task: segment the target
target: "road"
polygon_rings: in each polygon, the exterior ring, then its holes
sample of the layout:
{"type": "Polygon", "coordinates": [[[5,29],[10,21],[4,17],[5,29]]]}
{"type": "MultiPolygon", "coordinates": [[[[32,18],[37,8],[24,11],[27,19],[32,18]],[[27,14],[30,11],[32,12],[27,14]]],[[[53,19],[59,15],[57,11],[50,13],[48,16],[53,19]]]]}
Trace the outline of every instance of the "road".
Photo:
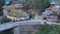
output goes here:
{"type": "Polygon", "coordinates": [[[51,22],[43,20],[28,20],[30,21],[26,21],[16,22],[11,22],[3,24],[0,24],[0,31],[6,30],[12,28],[17,27],[15,26],[26,25],[37,25],[44,24],[44,22],[45,22],[50,25],[53,24],[60,25],[60,23],[51,22]]]}

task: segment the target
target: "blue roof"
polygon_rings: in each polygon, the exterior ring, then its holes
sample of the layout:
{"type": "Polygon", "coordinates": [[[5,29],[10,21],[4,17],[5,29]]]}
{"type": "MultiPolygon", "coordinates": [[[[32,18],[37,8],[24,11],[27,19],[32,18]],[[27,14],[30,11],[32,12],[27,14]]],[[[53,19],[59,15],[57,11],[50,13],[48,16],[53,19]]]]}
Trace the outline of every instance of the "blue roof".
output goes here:
{"type": "Polygon", "coordinates": [[[56,1],[58,0],[48,0],[48,2],[54,2],[58,5],[60,5],[60,2],[56,1]]]}
{"type": "Polygon", "coordinates": [[[56,2],[56,0],[47,0],[50,2],[56,2]]]}
{"type": "Polygon", "coordinates": [[[10,1],[9,0],[5,0],[5,4],[9,4],[10,1]]]}

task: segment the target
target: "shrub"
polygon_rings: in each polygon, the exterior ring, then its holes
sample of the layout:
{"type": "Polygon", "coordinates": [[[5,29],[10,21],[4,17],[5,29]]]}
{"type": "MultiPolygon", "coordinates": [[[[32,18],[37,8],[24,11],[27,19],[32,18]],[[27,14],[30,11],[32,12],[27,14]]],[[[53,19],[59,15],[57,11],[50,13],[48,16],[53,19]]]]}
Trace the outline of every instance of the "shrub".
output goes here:
{"type": "Polygon", "coordinates": [[[39,30],[36,34],[60,34],[60,26],[54,25],[40,25],[39,30]]]}
{"type": "Polygon", "coordinates": [[[31,8],[40,9],[39,13],[40,11],[40,13],[44,11],[44,8],[49,6],[49,4],[48,0],[43,1],[45,0],[27,0],[27,1],[30,6],[29,7],[31,8]]]}
{"type": "Polygon", "coordinates": [[[12,21],[6,17],[4,17],[0,20],[2,24],[3,23],[6,23],[12,21]]]}
{"type": "Polygon", "coordinates": [[[4,4],[4,0],[0,0],[0,16],[2,16],[3,15],[2,10],[2,8],[4,4]]]}

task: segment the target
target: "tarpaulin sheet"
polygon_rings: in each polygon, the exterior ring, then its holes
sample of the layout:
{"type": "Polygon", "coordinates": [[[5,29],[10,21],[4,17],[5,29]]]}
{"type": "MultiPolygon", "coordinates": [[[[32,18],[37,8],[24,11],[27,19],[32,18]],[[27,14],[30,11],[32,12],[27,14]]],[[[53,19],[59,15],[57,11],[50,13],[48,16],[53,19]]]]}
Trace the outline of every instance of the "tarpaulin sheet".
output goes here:
{"type": "Polygon", "coordinates": [[[60,5],[60,0],[58,3],[58,0],[48,0],[48,2],[54,2],[58,5],[60,5]]]}

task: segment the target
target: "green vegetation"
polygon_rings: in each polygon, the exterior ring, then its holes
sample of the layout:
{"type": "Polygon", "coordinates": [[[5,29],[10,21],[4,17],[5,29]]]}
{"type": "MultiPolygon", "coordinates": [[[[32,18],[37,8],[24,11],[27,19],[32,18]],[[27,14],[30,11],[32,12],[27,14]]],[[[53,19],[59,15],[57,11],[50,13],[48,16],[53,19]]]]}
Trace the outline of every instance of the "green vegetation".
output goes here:
{"type": "Polygon", "coordinates": [[[7,30],[0,32],[0,34],[13,34],[13,29],[8,29],[10,30],[7,30]]]}
{"type": "Polygon", "coordinates": [[[40,25],[39,30],[36,34],[60,34],[60,26],[54,25],[40,25]]]}
{"type": "Polygon", "coordinates": [[[3,14],[2,11],[2,8],[5,2],[3,1],[5,0],[0,0],[0,16],[4,15],[3,14]]]}
{"type": "Polygon", "coordinates": [[[6,17],[4,17],[0,19],[1,24],[2,23],[6,23],[12,21],[6,17]]]}
{"type": "Polygon", "coordinates": [[[28,3],[30,8],[37,9],[39,9],[39,12],[37,13],[40,13],[44,11],[44,8],[49,6],[49,4],[48,0],[43,1],[45,0],[27,0],[28,3]]]}
{"type": "Polygon", "coordinates": [[[60,0],[56,0],[59,2],[60,2],[60,0]]]}

